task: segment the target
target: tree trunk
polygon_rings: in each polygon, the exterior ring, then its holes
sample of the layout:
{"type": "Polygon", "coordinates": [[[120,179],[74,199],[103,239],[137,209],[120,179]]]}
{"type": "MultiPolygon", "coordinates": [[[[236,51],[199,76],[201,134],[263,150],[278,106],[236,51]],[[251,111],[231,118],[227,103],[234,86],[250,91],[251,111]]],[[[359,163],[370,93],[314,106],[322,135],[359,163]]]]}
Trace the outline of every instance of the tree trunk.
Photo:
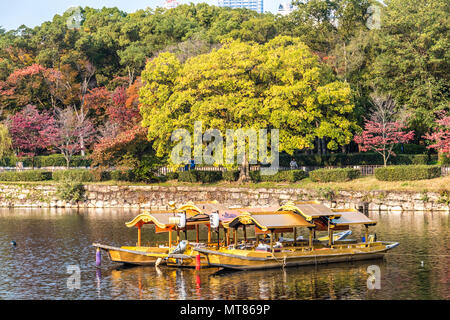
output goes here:
{"type": "Polygon", "coordinates": [[[81,156],[85,157],[83,156],[85,156],[85,152],[84,137],[82,136],[80,136],[80,142],[81,156]]]}
{"type": "Polygon", "coordinates": [[[250,176],[249,171],[250,173],[248,158],[247,151],[244,156],[244,161],[241,165],[240,174],[238,181],[240,183],[245,183],[251,181],[250,176]]]}

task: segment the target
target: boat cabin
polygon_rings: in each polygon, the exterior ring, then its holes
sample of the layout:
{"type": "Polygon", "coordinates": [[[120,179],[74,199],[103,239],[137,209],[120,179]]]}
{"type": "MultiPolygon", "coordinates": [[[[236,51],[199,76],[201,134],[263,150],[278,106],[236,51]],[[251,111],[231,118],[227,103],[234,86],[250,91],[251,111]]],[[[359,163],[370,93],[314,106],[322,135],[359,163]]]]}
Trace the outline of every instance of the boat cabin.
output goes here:
{"type": "Polygon", "coordinates": [[[350,230],[350,225],[364,225],[366,229],[365,241],[368,242],[368,227],[376,225],[376,221],[370,219],[362,213],[354,209],[332,209],[316,201],[310,201],[306,202],[289,202],[283,206],[282,206],[277,210],[284,211],[290,211],[301,215],[308,221],[312,223],[317,227],[314,230],[314,238],[316,238],[315,231],[328,231],[328,237],[329,245],[333,245],[333,233],[336,231],[350,230]]]}
{"type": "Polygon", "coordinates": [[[240,209],[242,213],[232,220],[224,224],[224,226],[227,230],[227,246],[229,243],[230,232],[233,231],[233,238],[234,246],[237,246],[237,230],[241,227],[243,228],[244,238],[244,243],[247,243],[247,226],[253,225],[255,229],[256,239],[256,245],[259,245],[259,236],[262,235],[270,234],[270,250],[274,251],[274,243],[275,235],[278,234],[288,232],[295,232],[297,227],[306,227],[310,229],[310,237],[309,244],[311,248],[313,243],[312,234],[315,225],[309,222],[303,217],[291,211],[272,211],[250,212],[244,210],[246,209],[240,209]]]}

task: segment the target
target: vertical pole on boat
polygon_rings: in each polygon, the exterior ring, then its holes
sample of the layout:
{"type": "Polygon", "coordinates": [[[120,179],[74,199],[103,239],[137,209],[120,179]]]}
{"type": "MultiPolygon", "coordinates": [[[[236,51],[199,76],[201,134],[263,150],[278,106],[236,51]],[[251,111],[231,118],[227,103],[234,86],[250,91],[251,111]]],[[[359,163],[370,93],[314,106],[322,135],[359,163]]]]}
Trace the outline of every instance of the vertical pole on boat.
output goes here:
{"type": "Polygon", "coordinates": [[[329,244],[330,246],[334,244],[334,240],[333,237],[334,239],[334,234],[333,229],[330,229],[329,244]]]}
{"type": "Polygon", "coordinates": [[[365,243],[368,243],[369,229],[368,225],[365,225],[365,243]]]}
{"type": "Polygon", "coordinates": [[[217,250],[219,250],[220,246],[220,224],[217,228],[217,250]]]}
{"type": "Polygon", "coordinates": [[[247,242],[247,238],[246,225],[243,225],[243,231],[244,237],[244,241],[247,242]]]}
{"type": "Polygon", "coordinates": [[[177,230],[177,245],[180,241],[180,231],[178,227],[177,230]]]}
{"type": "MultiPolygon", "coordinates": [[[[185,238],[186,242],[188,239],[188,231],[187,222],[184,228],[185,238]]],[[[187,221],[186,216],[186,211],[184,212],[185,220],[186,221],[187,221]]]]}
{"type": "Polygon", "coordinates": [[[138,241],[137,246],[140,247],[141,245],[141,229],[142,225],[140,222],[138,225],[138,241]]]}
{"type": "Polygon", "coordinates": [[[309,228],[309,246],[312,250],[313,246],[313,228],[309,228]]]}
{"type": "Polygon", "coordinates": [[[172,243],[172,228],[169,228],[169,249],[171,249],[172,243]]]}
{"type": "Polygon", "coordinates": [[[96,266],[99,267],[101,266],[101,252],[100,248],[97,247],[96,252],[96,266]]]}
{"type": "Polygon", "coordinates": [[[272,254],[273,252],[273,244],[274,234],[273,230],[274,229],[270,230],[271,234],[270,241],[270,247],[272,254]]]}
{"type": "Polygon", "coordinates": [[[199,225],[197,225],[195,226],[196,230],[196,242],[199,243],[199,225]]]}
{"type": "Polygon", "coordinates": [[[201,258],[200,254],[197,254],[196,257],[196,263],[195,268],[196,270],[200,270],[201,268],[201,258]]]}
{"type": "Polygon", "coordinates": [[[212,226],[208,225],[208,243],[211,243],[211,227],[212,226]]]}
{"type": "Polygon", "coordinates": [[[298,245],[297,244],[297,240],[296,242],[297,236],[297,229],[298,228],[294,227],[294,246],[298,245]]]}
{"type": "Polygon", "coordinates": [[[236,247],[237,243],[237,228],[235,228],[234,231],[234,244],[236,247]]]}

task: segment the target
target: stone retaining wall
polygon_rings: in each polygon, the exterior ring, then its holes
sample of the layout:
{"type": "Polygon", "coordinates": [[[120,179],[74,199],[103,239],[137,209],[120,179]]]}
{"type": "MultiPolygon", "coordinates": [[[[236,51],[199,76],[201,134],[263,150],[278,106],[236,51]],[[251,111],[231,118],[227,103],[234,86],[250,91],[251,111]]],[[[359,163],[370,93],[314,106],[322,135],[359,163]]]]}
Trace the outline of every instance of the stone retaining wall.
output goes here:
{"type": "Polygon", "coordinates": [[[421,192],[402,192],[372,191],[368,192],[346,191],[333,192],[329,189],[311,190],[292,188],[249,188],[205,187],[200,186],[192,187],[132,186],[119,186],[89,185],[85,186],[87,200],[75,203],[59,200],[56,194],[56,187],[51,185],[37,185],[5,184],[0,186],[0,207],[63,207],[98,208],[138,208],[159,210],[166,209],[169,201],[174,201],[178,204],[194,201],[216,200],[227,206],[256,206],[279,205],[288,201],[305,200],[318,200],[334,208],[353,208],[380,211],[449,211],[450,193],[421,192]]]}

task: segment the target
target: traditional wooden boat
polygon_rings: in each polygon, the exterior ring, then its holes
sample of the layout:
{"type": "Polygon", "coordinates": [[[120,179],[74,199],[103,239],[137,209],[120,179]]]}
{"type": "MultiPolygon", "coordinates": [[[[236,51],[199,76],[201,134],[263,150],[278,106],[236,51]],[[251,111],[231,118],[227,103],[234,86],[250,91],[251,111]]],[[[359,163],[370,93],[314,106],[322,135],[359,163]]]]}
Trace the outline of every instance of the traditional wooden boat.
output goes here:
{"type": "Polygon", "coordinates": [[[351,261],[381,258],[389,250],[397,246],[396,242],[375,241],[374,237],[369,237],[367,228],[377,223],[354,209],[332,210],[317,202],[303,202],[301,203],[289,203],[275,211],[245,212],[223,225],[228,230],[227,234],[234,233],[234,244],[214,249],[210,248],[196,248],[195,250],[206,256],[210,266],[244,270],[272,268],[351,261]],[[366,229],[366,235],[363,242],[356,243],[340,243],[334,240],[333,234],[335,230],[348,230],[350,225],[364,225],[366,229]],[[297,228],[309,228],[309,241],[294,241],[290,243],[275,243],[275,236],[287,232],[294,232],[294,240],[297,228]],[[248,226],[254,226],[257,241],[245,241],[238,243],[237,231],[241,226],[245,231],[248,226]],[[328,244],[314,241],[316,231],[328,231],[328,244]],[[258,236],[270,234],[269,243],[258,236]]]}
{"type": "MultiPolygon", "coordinates": [[[[211,223],[214,219],[216,230],[219,232],[221,224],[236,217],[240,212],[234,210],[230,210],[222,206],[216,201],[207,201],[205,202],[190,202],[175,209],[164,211],[142,213],[126,224],[128,228],[136,227],[138,230],[137,242],[135,246],[128,246],[116,247],[95,243],[92,245],[99,250],[106,251],[111,261],[127,264],[136,265],[152,265],[167,264],[168,266],[187,267],[194,267],[199,265],[198,258],[199,253],[193,249],[200,247],[208,248],[209,246],[221,246],[219,233],[217,235],[217,241],[212,242],[212,228],[211,223]],[[141,241],[141,234],[143,225],[154,224],[156,233],[168,233],[168,242],[157,246],[143,245],[141,241]],[[199,236],[199,229],[202,224],[208,228],[208,237],[205,242],[200,241],[199,236]],[[188,230],[196,230],[196,239],[188,242],[188,230]],[[176,232],[176,240],[171,239],[174,232],[176,232]],[[184,233],[185,239],[181,241],[181,233],[184,233]]],[[[209,264],[204,256],[200,258],[200,266],[206,267],[209,264]]]]}

